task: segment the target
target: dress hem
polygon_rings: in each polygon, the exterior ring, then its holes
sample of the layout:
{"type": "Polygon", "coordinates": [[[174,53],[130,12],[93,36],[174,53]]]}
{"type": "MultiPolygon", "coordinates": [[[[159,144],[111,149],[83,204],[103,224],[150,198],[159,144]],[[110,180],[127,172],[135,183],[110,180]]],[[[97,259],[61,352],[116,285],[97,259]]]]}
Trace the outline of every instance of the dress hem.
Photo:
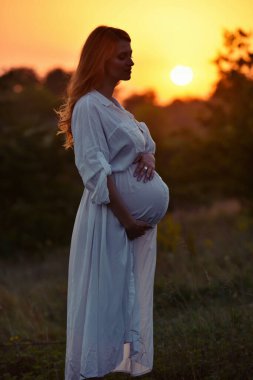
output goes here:
{"type": "Polygon", "coordinates": [[[149,369],[140,373],[136,374],[131,374],[131,372],[129,371],[118,370],[116,371],[111,371],[110,374],[119,372],[128,374],[132,377],[136,377],[141,376],[152,371],[154,369],[152,368],[150,369],[149,369]]]}

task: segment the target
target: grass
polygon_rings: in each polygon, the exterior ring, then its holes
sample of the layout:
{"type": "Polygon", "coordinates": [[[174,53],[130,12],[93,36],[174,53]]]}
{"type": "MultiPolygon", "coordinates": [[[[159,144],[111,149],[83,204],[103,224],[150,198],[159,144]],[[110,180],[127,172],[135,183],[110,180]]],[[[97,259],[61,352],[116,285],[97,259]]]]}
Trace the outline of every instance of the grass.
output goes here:
{"type": "MultiPolygon", "coordinates": [[[[253,216],[249,211],[243,210],[230,213],[223,209],[219,212],[199,212],[195,210],[184,213],[170,213],[159,225],[157,263],[154,294],[154,342],[155,348],[154,367],[152,372],[140,378],[144,379],[195,380],[253,380],[253,278],[252,274],[253,262],[253,216]]],[[[56,252],[50,252],[40,260],[22,256],[18,259],[1,260],[0,306],[1,316],[0,322],[1,336],[0,374],[3,380],[31,379],[44,380],[56,380],[64,378],[66,309],[68,258],[68,249],[60,249],[56,252]]],[[[128,375],[116,373],[107,375],[106,379],[128,379],[128,375]]]]}

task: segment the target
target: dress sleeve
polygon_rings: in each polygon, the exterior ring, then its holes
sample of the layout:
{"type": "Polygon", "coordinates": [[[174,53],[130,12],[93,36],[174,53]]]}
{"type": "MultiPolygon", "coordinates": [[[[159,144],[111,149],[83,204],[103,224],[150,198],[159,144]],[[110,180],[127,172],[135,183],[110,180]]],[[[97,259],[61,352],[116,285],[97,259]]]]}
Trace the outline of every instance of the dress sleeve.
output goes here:
{"type": "Polygon", "coordinates": [[[74,106],[71,125],[74,143],[75,163],[84,185],[92,194],[91,199],[92,203],[98,204],[98,205],[110,203],[108,187],[107,186],[107,175],[112,173],[111,165],[109,163],[109,150],[99,113],[95,105],[91,103],[88,97],[74,106]]]}

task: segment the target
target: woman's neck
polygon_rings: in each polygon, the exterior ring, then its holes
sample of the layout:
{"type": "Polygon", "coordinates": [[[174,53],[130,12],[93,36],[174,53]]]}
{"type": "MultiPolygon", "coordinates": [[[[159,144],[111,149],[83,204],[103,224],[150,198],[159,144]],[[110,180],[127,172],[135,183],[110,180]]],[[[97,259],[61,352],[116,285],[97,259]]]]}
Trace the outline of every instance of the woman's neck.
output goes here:
{"type": "Polygon", "coordinates": [[[99,91],[99,92],[110,100],[113,100],[113,95],[112,97],[114,90],[114,89],[116,85],[117,84],[111,83],[106,83],[104,84],[98,88],[97,87],[97,91],[99,91]]]}

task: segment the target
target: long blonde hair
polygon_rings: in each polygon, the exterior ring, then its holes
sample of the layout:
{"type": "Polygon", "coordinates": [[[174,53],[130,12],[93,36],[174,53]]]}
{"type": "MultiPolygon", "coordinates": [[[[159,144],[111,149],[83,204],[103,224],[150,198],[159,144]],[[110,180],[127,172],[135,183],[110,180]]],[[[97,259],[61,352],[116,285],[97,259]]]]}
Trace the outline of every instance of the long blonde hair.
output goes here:
{"type": "Polygon", "coordinates": [[[112,56],[115,51],[117,42],[122,39],[131,42],[129,35],[124,30],[112,27],[101,25],[94,29],[87,38],[82,48],[78,65],[75,71],[72,75],[67,86],[66,91],[65,102],[59,108],[59,110],[54,110],[58,116],[58,129],[56,135],[65,134],[65,142],[63,146],[66,150],[73,147],[73,138],[71,130],[71,118],[74,106],[78,99],[88,92],[101,86],[103,82],[105,73],[105,64],[112,56]]]}

